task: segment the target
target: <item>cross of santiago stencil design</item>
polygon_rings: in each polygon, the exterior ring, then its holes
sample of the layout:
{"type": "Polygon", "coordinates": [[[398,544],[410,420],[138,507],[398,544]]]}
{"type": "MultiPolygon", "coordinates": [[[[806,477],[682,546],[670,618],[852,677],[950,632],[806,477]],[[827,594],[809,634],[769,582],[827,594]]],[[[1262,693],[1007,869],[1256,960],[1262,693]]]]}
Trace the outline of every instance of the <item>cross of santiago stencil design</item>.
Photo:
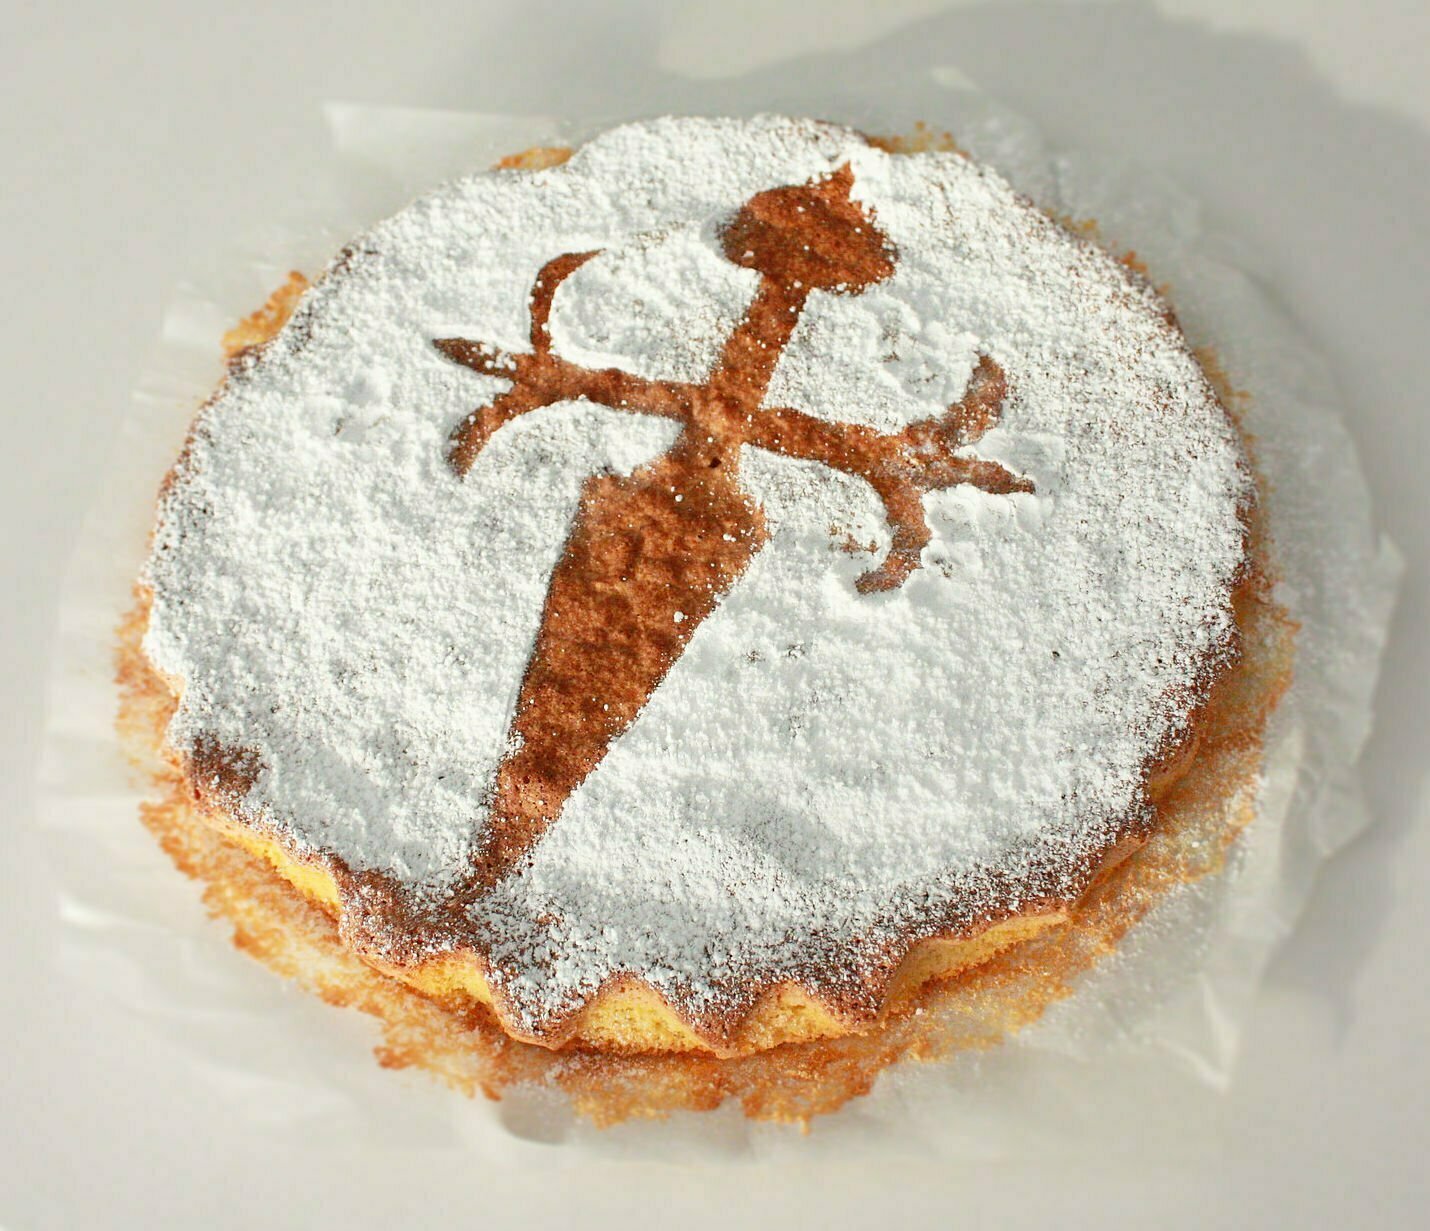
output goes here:
{"type": "Polygon", "coordinates": [[[512,387],[463,419],[450,437],[448,459],[459,476],[467,473],[498,429],[522,415],[560,401],[585,400],[617,411],[666,417],[683,426],[669,450],[627,476],[604,473],[587,478],[562,555],[552,573],[532,657],[527,664],[474,873],[475,888],[486,889],[521,863],[572,793],[634,720],[700,625],[730,589],[768,538],[763,512],[739,484],[740,449],[749,444],[865,479],[882,502],[893,542],[884,561],[857,579],[861,594],[896,589],[920,566],[920,552],[930,537],[922,500],[925,493],[964,484],[995,494],[1033,491],[1032,483],[995,463],[958,454],[998,421],[1007,390],[1004,372],[990,357],[980,357],[964,396],[940,414],[891,433],[762,404],[772,375],[813,290],[855,295],[893,275],[897,254],[869,211],[850,198],[854,175],[847,164],[825,178],[758,193],[743,204],[720,233],[723,255],[760,276],[758,291],[703,384],[647,379],[615,368],[589,369],[554,354],[548,321],[557,289],[596,252],[566,253],[544,264],[530,296],[530,351],[515,355],[463,337],[436,339],[434,345],[450,359],[483,374],[507,378],[512,387]]]}

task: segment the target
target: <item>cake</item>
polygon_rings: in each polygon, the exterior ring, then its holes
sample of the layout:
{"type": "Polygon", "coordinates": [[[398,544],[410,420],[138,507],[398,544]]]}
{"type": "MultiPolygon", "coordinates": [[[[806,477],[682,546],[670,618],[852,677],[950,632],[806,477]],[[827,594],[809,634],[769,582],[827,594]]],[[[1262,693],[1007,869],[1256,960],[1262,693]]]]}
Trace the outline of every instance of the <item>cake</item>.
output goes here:
{"type": "MultiPolygon", "coordinates": [[[[201,824],[331,921],[335,945],[379,978],[520,1043],[601,1063],[671,1055],[719,1065],[883,1032],[928,996],[1073,925],[1080,910],[1168,820],[1247,658],[1248,625],[1266,625],[1265,575],[1255,559],[1256,479],[1227,403],[1143,272],[1019,197],[998,175],[953,149],[906,152],[838,125],[763,116],[752,120],[661,119],[612,128],[574,151],[538,151],[433,191],[347,246],[312,286],[296,278],[232,338],[229,374],[202,409],[161,494],[138,620],[147,667],[166,689],[164,750],[201,824]]],[[[1253,742],[1280,686],[1266,682],[1240,716],[1239,747],[1253,742]]]]}

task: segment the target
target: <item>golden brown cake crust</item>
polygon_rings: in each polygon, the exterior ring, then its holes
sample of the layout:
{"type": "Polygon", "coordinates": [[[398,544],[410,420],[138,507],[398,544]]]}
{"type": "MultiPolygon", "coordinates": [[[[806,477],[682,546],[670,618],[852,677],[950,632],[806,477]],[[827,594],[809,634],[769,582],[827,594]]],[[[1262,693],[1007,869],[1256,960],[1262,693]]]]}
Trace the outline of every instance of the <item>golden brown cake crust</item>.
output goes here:
{"type": "Polygon", "coordinates": [[[148,615],[142,600],[121,628],[116,664],[122,696],[117,728],[130,755],[154,785],[153,797],[141,807],[142,819],[177,866],[202,884],[210,913],[226,922],[239,949],[335,1005],[358,1008],[381,1021],[383,1036],[375,1055],[388,1068],[420,1068],[459,1091],[496,1098],[519,1083],[552,1085],[568,1093],[577,1112],[603,1125],[680,1110],[709,1110],[732,1098],[756,1120],[808,1121],[868,1092],[884,1068],[900,1060],[940,1060],[964,1049],[987,1049],[1036,1019],[1174,887],[1220,872],[1230,845],[1253,818],[1265,723],[1291,680],[1295,628],[1261,579],[1238,597],[1244,651],[1237,667],[1220,681],[1206,707],[1196,756],[1160,800],[1152,838],[1108,870],[1056,926],[950,978],[916,980],[876,1028],[840,1038],[787,1044],[727,1060],[703,1053],[660,1052],[630,1056],[569,1045],[559,1050],[511,1039],[488,1009],[464,996],[430,996],[372,968],[343,944],[333,917],[274,871],[269,861],[229,841],[195,806],[192,786],[162,745],[174,697],[148,664],[139,644],[148,615]]]}

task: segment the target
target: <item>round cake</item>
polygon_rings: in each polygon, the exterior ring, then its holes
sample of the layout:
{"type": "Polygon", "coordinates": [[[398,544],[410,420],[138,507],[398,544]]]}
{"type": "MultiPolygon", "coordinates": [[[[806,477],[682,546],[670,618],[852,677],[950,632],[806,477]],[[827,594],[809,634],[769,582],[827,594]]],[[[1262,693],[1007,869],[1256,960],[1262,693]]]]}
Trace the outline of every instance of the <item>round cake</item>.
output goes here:
{"type": "Polygon", "coordinates": [[[997,175],[954,150],[900,153],[843,126],[769,116],[753,120],[663,119],[610,129],[570,154],[470,176],[427,195],[346,247],[275,334],[262,329],[199,415],[161,496],[145,586],[148,659],[178,697],[166,740],[206,819],[335,916],[344,945],[378,970],[439,999],[480,1005],[514,1038],[554,1048],[739,1054],[875,1028],[929,981],[954,977],[1061,920],[1094,882],[1156,830],[1159,800],[1193,761],[1208,697],[1240,652],[1235,601],[1250,572],[1246,530],[1256,491],[1236,430],[1166,305],[1141,274],[1032,206],[997,175]]]}

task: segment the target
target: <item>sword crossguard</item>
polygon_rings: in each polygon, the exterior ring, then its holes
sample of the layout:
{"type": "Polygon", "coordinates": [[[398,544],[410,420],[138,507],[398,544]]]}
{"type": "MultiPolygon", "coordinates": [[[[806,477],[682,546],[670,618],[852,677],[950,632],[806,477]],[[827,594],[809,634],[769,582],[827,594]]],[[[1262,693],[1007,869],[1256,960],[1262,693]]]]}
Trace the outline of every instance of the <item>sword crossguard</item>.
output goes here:
{"type": "Polygon", "coordinates": [[[684,423],[687,434],[710,446],[710,464],[738,465],[738,447],[746,443],[799,459],[815,461],[867,481],[882,501],[892,540],[886,560],[857,579],[858,590],[867,593],[898,588],[919,565],[920,553],[931,537],[922,501],[923,494],[966,483],[994,495],[1033,491],[1033,483],[994,462],[967,456],[964,451],[998,421],[1007,392],[1006,374],[989,356],[979,358],[965,395],[941,415],[916,422],[896,433],[822,419],[794,408],[771,408],[760,405],[772,374],[814,288],[837,294],[854,294],[894,273],[894,251],[869,214],[849,197],[853,174],[847,165],[822,181],[759,193],[741,208],[721,234],[726,258],[760,274],[760,286],[742,322],[731,335],[709,380],[703,383],[652,380],[615,368],[594,369],[570,362],[554,352],[548,322],[559,285],[599,252],[564,253],[541,266],[529,299],[530,351],[514,354],[484,342],[460,338],[439,338],[433,343],[446,357],[479,373],[509,379],[511,387],[466,417],[451,434],[448,457],[455,471],[464,475],[496,431],[515,418],[561,400],[584,400],[625,412],[657,415],[684,423]]]}

